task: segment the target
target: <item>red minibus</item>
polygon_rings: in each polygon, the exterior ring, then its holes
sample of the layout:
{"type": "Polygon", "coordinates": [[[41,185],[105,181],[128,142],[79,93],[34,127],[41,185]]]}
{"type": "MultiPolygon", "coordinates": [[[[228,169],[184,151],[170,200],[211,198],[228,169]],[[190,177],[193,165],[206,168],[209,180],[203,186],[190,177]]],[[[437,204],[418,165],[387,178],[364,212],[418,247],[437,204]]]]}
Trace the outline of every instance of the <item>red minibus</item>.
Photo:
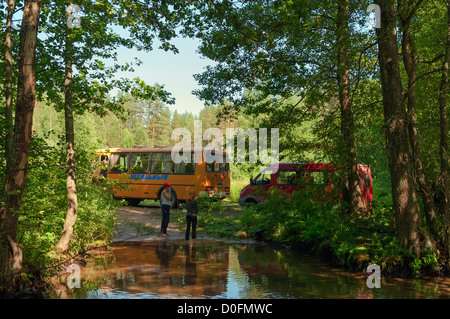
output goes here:
{"type": "MultiPolygon", "coordinates": [[[[328,192],[333,186],[333,181],[336,183],[333,178],[334,173],[338,167],[333,164],[303,163],[275,163],[266,167],[254,178],[250,178],[250,184],[244,187],[240,194],[239,203],[242,207],[247,204],[257,204],[261,202],[265,202],[270,194],[269,190],[274,187],[280,190],[283,194],[290,195],[295,191],[299,191],[302,189],[313,187],[323,192],[328,192]]],[[[372,177],[370,167],[364,164],[358,164],[359,181],[361,188],[363,200],[367,208],[371,207],[372,197],[373,199],[372,177]]]]}

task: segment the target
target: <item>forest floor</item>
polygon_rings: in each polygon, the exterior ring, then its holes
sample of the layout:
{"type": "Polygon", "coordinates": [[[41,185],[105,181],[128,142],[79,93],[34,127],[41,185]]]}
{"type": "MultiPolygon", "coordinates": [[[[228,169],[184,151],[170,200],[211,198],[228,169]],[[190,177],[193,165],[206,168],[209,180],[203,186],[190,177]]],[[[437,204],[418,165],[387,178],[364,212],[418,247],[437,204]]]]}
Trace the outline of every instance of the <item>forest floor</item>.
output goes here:
{"type": "MultiPolygon", "coordinates": [[[[168,228],[168,237],[160,237],[161,213],[161,208],[157,206],[123,206],[117,213],[117,217],[116,234],[113,240],[115,242],[138,241],[146,241],[159,240],[167,238],[174,239],[184,239],[184,232],[179,229],[179,223],[170,220],[168,228]]],[[[173,215],[177,210],[172,208],[171,215],[173,215]]]]}

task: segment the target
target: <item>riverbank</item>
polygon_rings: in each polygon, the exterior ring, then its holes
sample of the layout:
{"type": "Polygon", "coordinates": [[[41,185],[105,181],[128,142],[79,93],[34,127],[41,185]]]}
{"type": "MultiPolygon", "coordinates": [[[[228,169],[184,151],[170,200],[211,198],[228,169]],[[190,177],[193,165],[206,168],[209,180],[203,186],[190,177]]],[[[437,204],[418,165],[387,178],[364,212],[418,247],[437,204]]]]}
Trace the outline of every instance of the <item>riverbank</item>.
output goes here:
{"type": "Polygon", "coordinates": [[[334,267],[313,256],[289,249],[278,249],[265,244],[255,244],[237,243],[229,241],[200,239],[195,242],[187,243],[183,240],[166,239],[162,240],[156,240],[144,242],[123,242],[112,245],[110,254],[99,254],[89,259],[87,265],[81,268],[81,288],[71,290],[65,298],[78,299],[181,299],[189,303],[194,299],[203,299],[202,303],[206,303],[205,299],[237,299],[241,300],[270,298],[271,302],[275,299],[361,299],[365,298],[378,299],[411,298],[449,298],[449,278],[400,279],[381,277],[381,289],[372,289],[367,284],[368,274],[363,272],[350,272],[340,267],[334,267]]]}
{"type": "MultiPolygon", "coordinates": [[[[430,255],[422,259],[417,259],[399,246],[395,239],[395,235],[390,233],[388,228],[380,228],[373,224],[369,224],[365,221],[352,222],[344,221],[331,211],[318,211],[317,215],[309,216],[306,220],[299,214],[290,216],[281,210],[275,210],[265,207],[259,207],[255,209],[245,209],[233,203],[210,202],[205,204],[199,216],[197,230],[197,239],[220,240],[248,243],[262,242],[267,245],[278,248],[286,248],[319,257],[329,264],[354,272],[366,271],[369,264],[375,264],[379,265],[384,275],[396,277],[409,277],[427,275],[437,276],[448,275],[447,268],[441,264],[430,255]]],[[[184,239],[185,229],[185,216],[181,208],[171,210],[171,218],[168,231],[169,237],[160,237],[161,210],[157,202],[145,201],[141,206],[122,206],[117,213],[116,234],[112,243],[125,242],[144,242],[168,239],[184,239]]]]}
{"type": "MultiPolygon", "coordinates": [[[[185,278],[185,270],[180,263],[188,261],[184,251],[196,248],[198,253],[211,243],[215,245],[230,245],[235,248],[229,250],[242,254],[233,265],[239,265],[240,270],[228,275],[234,278],[234,273],[246,274],[243,278],[252,275],[255,269],[264,269],[270,273],[275,269],[289,273],[291,268],[307,259],[313,259],[328,270],[319,271],[318,275],[321,279],[329,273],[343,272],[345,278],[359,277],[358,286],[363,287],[374,298],[389,298],[384,289],[380,296],[372,295],[373,291],[367,288],[365,282],[367,276],[366,267],[371,257],[367,253],[369,249],[356,251],[346,260],[337,258],[337,253],[329,243],[323,242],[322,249],[319,253],[310,242],[310,245],[293,242],[270,240],[256,241],[253,231],[249,236],[242,230],[247,229],[251,230],[245,222],[246,214],[251,214],[257,221],[258,215],[255,208],[248,210],[230,203],[213,204],[204,207],[199,223],[197,241],[184,242],[185,215],[181,208],[171,210],[171,218],[168,229],[169,237],[159,236],[161,216],[161,211],[158,203],[145,201],[141,206],[122,206],[116,212],[116,234],[111,240],[110,253],[104,254],[95,250],[87,252],[88,267],[82,266],[83,281],[92,279],[91,271],[93,263],[100,263],[100,269],[106,268],[114,279],[118,268],[120,273],[137,270],[139,277],[148,270],[151,274],[142,278],[155,278],[164,277],[165,272],[159,272],[160,263],[167,264],[159,259],[167,255],[158,253],[151,263],[146,256],[141,263],[138,259],[153,251],[176,252],[178,261],[171,271],[183,271],[178,276],[185,278]],[[260,253],[268,249],[273,256],[269,265],[261,268],[263,261],[260,253]],[[246,247],[259,247],[256,251],[244,258],[246,247]],[[289,255],[297,261],[288,263],[284,258],[289,255]],[[205,207],[212,207],[209,211],[205,207]],[[112,260],[107,259],[113,255],[112,260]],[[285,256],[279,261],[280,256],[285,256]]],[[[388,287],[400,280],[413,280],[408,272],[399,271],[395,273],[385,271],[386,264],[380,264],[383,287],[388,287]]],[[[67,274],[62,274],[54,289],[58,298],[73,298],[66,286],[67,274]]],[[[208,259],[211,253],[204,253],[205,259],[200,258],[192,264],[196,265],[211,264],[212,260],[208,259]]],[[[435,283],[431,278],[441,278],[444,282],[439,282],[439,286],[447,287],[448,277],[431,276],[428,280],[435,283]]],[[[108,294],[116,294],[116,290],[108,284],[108,294]]],[[[319,296],[323,296],[320,289],[311,289],[319,296]]],[[[301,294],[305,293],[300,283],[296,283],[301,294]]],[[[107,288],[99,286],[92,291],[102,291],[107,288]]],[[[297,274],[303,278],[304,268],[297,274]]],[[[358,293],[350,298],[361,298],[358,293]]],[[[128,291],[123,297],[130,297],[128,291]]],[[[174,290],[172,286],[163,288],[174,290]]],[[[152,297],[156,288],[151,290],[152,297]]],[[[339,285],[332,280],[334,286],[339,285]]],[[[99,274],[103,276],[103,269],[99,274]]],[[[249,283],[243,282],[244,286],[249,283]]],[[[141,287],[135,289],[140,291],[141,287]]]]}

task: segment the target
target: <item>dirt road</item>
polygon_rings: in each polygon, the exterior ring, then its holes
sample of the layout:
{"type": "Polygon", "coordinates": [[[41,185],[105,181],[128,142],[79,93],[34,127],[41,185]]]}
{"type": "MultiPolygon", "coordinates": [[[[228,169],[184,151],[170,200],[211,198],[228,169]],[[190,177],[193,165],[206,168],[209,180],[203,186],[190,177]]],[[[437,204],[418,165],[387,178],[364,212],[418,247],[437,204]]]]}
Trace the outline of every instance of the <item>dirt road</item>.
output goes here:
{"type": "MultiPolygon", "coordinates": [[[[180,213],[180,211],[172,209],[171,214],[171,218],[168,229],[168,237],[160,237],[161,211],[161,207],[154,205],[156,206],[123,206],[118,212],[118,224],[116,227],[116,234],[113,241],[118,242],[145,241],[149,241],[169,239],[184,239],[185,234],[183,230],[178,230],[178,224],[175,219],[175,215],[180,213]]],[[[199,239],[213,239],[198,232],[197,237],[199,239]]]]}

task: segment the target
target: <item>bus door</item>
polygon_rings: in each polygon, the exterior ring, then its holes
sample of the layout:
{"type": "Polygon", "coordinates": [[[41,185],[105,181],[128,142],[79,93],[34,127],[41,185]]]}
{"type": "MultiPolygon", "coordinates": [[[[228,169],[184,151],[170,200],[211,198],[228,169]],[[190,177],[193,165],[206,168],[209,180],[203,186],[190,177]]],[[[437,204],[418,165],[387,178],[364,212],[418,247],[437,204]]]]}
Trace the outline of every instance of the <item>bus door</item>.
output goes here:
{"type": "MultiPolygon", "coordinates": [[[[122,174],[128,173],[129,163],[129,153],[111,153],[109,159],[108,179],[118,179],[122,177],[122,174]]],[[[117,197],[125,196],[126,192],[123,190],[114,189],[114,196],[117,197]]],[[[120,182],[123,184],[127,184],[126,180],[120,182]]]]}

